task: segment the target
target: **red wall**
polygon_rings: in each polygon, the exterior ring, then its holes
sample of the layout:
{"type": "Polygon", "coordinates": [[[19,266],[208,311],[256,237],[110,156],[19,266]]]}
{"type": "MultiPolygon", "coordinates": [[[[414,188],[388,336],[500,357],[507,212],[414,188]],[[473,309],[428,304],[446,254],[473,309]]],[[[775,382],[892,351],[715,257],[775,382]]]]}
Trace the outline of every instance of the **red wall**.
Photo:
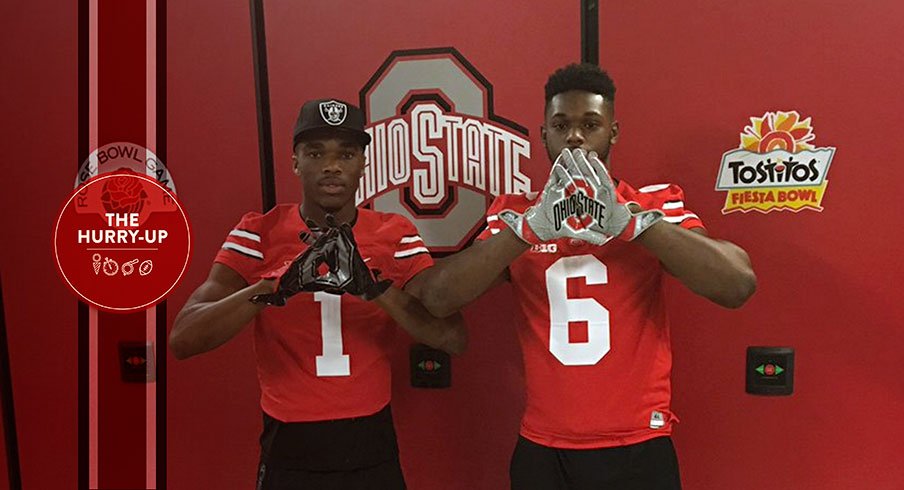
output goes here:
{"type": "MultiPolygon", "coordinates": [[[[743,310],[726,312],[670,283],[673,319],[675,409],[683,420],[675,434],[686,489],[891,489],[904,487],[904,472],[892,444],[904,435],[900,414],[904,395],[898,362],[904,310],[894,285],[904,277],[904,265],[894,257],[903,220],[893,201],[903,171],[890,163],[904,148],[896,130],[904,125],[895,92],[904,76],[904,58],[897,33],[904,6],[892,1],[698,2],[667,3],[639,0],[601,4],[601,61],[617,79],[622,136],[613,158],[616,174],[638,184],[664,180],[680,182],[713,234],[736,241],[750,251],[760,279],[759,291],[743,310]],[[790,108],[812,117],[818,144],[838,147],[822,212],[720,215],[724,194],[713,190],[720,155],[738,143],[738,134],[751,116],[790,108]],[[746,345],[791,345],[798,351],[796,393],[788,398],[756,398],[743,393],[743,358],[746,345]]],[[[77,474],[76,387],[76,302],[57,277],[50,253],[52,223],[73,182],[77,160],[76,5],[39,1],[4,6],[2,120],[4,177],[16,187],[0,193],[4,238],[0,255],[25,489],[74,488],[77,474]]],[[[529,127],[536,156],[544,75],[578,55],[577,0],[537,9],[490,7],[479,1],[394,3],[372,10],[357,3],[267,1],[279,200],[297,198],[288,169],[288,132],[300,101],[328,92],[356,101],[358,89],[392,49],[450,45],[457,47],[496,87],[496,113],[529,127]],[[323,71],[354,75],[326,78],[323,71]]],[[[170,299],[170,318],[204,275],[221,239],[242,212],[260,207],[248,2],[168,2],[168,162],[195,228],[196,250],[189,273],[170,299]]],[[[503,286],[468,310],[473,348],[455,362],[455,385],[451,390],[422,392],[406,388],[405,339],[400,339],[394,408],[411,489],[498,489],[506,486],[508,460],[523,403],[518,350],[512,329],[495,327],[513,314],[509,291],[503,286]]],[[[170,489],[245,488],[253,482],[259,429],[258,391],[248,334],[212,353],[183,363],[169,358],[168,464],[170,489]]],[[[538,157],[529,173],[537,178],[547,167],[538,157]]]]}
{"type": "Polygon", "coordinates": [[[77,472],[77,302],[59,278],[52,258],[51,237],[54,222],[75,181],[77,164],[77,2],[39,1],[23,3],[7,2],[2,7],[0,37],[4,51],[0,61],[0,106],[3,110],[0,126],[3,189],[0,193],[0,225],[3,229],[0,244],[0,272],[2,276],[23,485],[28,490],[76,488],[77,472]]]}
{"type": "MultiPolygon", "coordinates": [[[[174,290],[168,308],[169,325],[192,290],[205,279],[212,260],[227,233],[244,211],[261,209],[257,135],[248,2],[179,2],[167,4],[168,52],[167,106],[168,118],[168,159],[182,203],[192,220],[194,239],[192,261],[181,285],[174,290]]],[[[167,352],[168,431],[167,442],[168,489],[224,488],[252,488],[255,477],[260,414],[257,403],[258,391],[250,333],[246,331],[233,341],[210,354],[180,363],[167,352]]]]}
{"type": "MultiPolygon", "coordinates": [[[[0,425],[0,490],[9,490],[9,477],[7,461],[7,455],[5,439],[3,439],[5,436],[5,428],[1,422],[0,425]]],[[[0,416],[4,415],[2,409],[0,409],[0,416]]]]}
{"type": "Polygon", "coordinates": [[[898,132],[904,122],[897,94],[904,76],[900,31],[904,5],[891,1],[846,1],[668,2],[642,1],[601,3],[601,62],[610,69],[619,87],[617,105],[623,135],[613,157],[616,173],[638,183],[669,179],[685,186],[688,205],[704,217],[712,234],[738,242],[750,252],[759,280],[758,292],[741,311],[727,311],[710,305],[679,287],[672,287],[675,409],[682,420],[675,437],[687,489],[895,489],[904,488],[904,472],[895,446],[904,434],[904,390],[900,366],[904,311],[897,286],[904,278],[904,262],[896,258],[904,220],[895,202],[904,173],[895,162],[904,147],[898,132]],[[720,215],[725,193],[713,191],[722,152],[737,146],[743,125],[767,111],[792,109],[812,118],[817,146],[836,146],[822,212],[720,215]],[[786,398],[760,398],[744,394],[744,358],[747,345],[790,345],[797,349],[795,394],[786,398]]]}

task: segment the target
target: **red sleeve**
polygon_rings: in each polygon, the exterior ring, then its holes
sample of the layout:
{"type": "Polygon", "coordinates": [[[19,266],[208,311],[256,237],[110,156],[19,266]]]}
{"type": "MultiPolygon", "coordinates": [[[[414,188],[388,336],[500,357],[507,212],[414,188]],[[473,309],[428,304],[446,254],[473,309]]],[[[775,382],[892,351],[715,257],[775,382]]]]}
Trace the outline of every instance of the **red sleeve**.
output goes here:
{"type": "Polygon", "coordinates": [[[228,233],[222,246],[215,257],[214,262],[223,264],[238,272],[249,285],[258,280],[261,268],[265,264],[264,248],[262,244],[261,214],[252,212],[245,215],[237,225],[228,233]]]}
{"type": "Polygon", "coordinates": [[[499,219],[498,213],[503,210],[508,209],[522,214],[530,205],[536,197],[536,193],[528,194],[502,195],[496,197],[486,214],[486,224],[484,228],[475,240],[485,240],[491,236],[496,234],[505,229],[507,225],[499,219]]]}
{"type": "Polygon", "coordinates": [[[643,209],[661,209],[665,214],[664,220],[687,229],[700,228],[705,228],[700,217],[685,206],[685,197],[682,188],[675,184],[657,184],[643,187],[637,190],[634,198],[643,209]]]}
{"type": "Polygon", "coordinates": [[[434,263],[427,247],[414,224],[404,217],[396,214],[389,223],[395,243],[392,248],[393,254],[392,266],[388,277],[394,281],[394,285],[401,289],[415,276],[425,269],[431,267],[434,263]]]}

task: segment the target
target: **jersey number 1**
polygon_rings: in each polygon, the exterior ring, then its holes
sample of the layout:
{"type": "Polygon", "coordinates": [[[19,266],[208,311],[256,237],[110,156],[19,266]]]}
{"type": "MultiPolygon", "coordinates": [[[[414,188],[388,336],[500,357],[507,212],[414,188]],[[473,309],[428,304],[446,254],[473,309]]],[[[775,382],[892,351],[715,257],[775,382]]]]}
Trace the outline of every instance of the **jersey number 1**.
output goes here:
{"type": "Polygon", "coordinates": [[[323,355],[316,356],[316,372],[318,377],[339,376],[350,376],[350,360],[348,355],[343,353],[343,344],[341,326],[341,296],[320,292],[314,292],[314,301],[321,303],[321,324],[323,355]]]}
{"type": "Polygon", "coordinates": [[[609,281],[607,267],[593,255],[561,257],[546,270],[546,284],[549,302],[550,320],[549,350],[564,365],[571,366],[594,365],[602,359],[610,350],[610,315],[608,310],[592,298],[569,298],[567,292],[567,281],[571,278],[584,278],[587,285],[605,284],[609,281]],[[571,342],[569,338],[569,323],[585,322],[587,326],[587,342],[571,342]]]}

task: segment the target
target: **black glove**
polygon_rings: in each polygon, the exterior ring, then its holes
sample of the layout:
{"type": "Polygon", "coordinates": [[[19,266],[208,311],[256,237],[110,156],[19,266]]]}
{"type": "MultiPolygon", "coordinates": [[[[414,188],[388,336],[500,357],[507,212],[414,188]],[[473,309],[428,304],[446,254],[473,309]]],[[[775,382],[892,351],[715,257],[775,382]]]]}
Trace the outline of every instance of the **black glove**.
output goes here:
{"type": "Polygon", "coordinates": [[[345,286],[352,282],[349,262],[339,245],[340,229],[331,227],[322,232],[316,231],[312,226],[312,233],[302,233],[299,238],[310,246],[284,268],[262,277],[267,278],[279,278],[276,292],[265,294],[258,294],[249,299],[252,302],[284,307],[288,298],[300,292],[315,292],[322,291],[334,294],[342,294],[345,286]]]}
{"type": "Polygon", "coordinates": [[[341,288],[348,293],[370,301],[381,295],[392,285],[392,281],[387,279],[379,280],[380,270],[370,269],[361,256],[350,225],[344,223],[338,226],[338,246],[343,267],[347,260],[349,267],[348,271],[351,281],[341,288]]]}

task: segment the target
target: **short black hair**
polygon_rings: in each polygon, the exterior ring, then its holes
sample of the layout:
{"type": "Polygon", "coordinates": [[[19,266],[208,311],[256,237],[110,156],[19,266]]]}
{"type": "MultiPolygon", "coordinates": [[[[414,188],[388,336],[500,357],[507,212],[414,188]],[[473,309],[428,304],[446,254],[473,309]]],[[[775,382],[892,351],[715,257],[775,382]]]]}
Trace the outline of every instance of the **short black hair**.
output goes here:
{"type": "Polygon", "coordinates": [[[595,64],[583,63],[579,64],[573,63],[558,69],[550,75],[545,86],[545,107],[547,107],[554,96],[572,90],[579,90],[599,94],[614,107],[616,86],[608,73],[595,64]]]}

